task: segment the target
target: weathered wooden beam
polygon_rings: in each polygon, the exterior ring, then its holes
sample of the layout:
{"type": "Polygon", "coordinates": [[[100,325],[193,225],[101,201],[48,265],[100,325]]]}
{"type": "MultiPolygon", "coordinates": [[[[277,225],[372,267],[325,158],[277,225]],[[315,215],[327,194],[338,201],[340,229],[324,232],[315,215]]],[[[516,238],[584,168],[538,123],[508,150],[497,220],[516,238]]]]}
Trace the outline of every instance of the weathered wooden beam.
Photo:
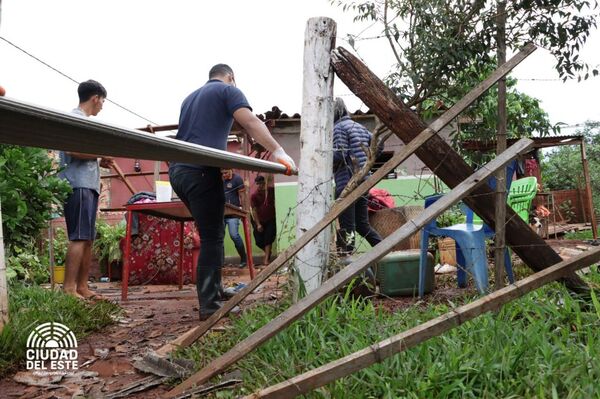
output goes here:
{"type": "Polygon", "coordinates": [[[297,241],[283,252],[266,268],[242,290],[227,302],[224,307],[199,326],[195,327],[173,341],[160,348],[157,352],[162,355],[166,355],[179,346],[188,346],[200,337],[222,318],[227,313],[291,258],[301,248],[331,223],[351,204],[373,187],[378,182],[412,154],[424,143],[448,124],[494,84],[522,61],[528,55],[533,51],[523,50],[505,64],[497,69],[487,78],[476,86],[464,97],[455,104],[397,153],[373,174],[346,197],[337,200],[328,214],[318,223],[297,239],[297,241]]]}
{"type": "MultiPolygon", "coordinates": [[[[334,20],[326,17],[318,17],[307,20],[304,44],[303,71],[303,95],[300,137],[300,155],[298,175],[296,218],[296,236],[300,236],[321,220],[329,211],[333,201],[333,187],[331,182],[333,175],[333,137],[331,133],[333,129],[333,86],[335,75],[331,66],[330,55],[334,47],[337,27],[334,20]]],[[[329,258],[329,247],[331,239],[331,229],[325,229],[298,251],[296,256],[294,282],[294,296],[299,295],[300,280],[308,293],[319,287],[329,258]]]]}
{"type": "Polygon", "coordinates": [[[325,282],[317,289],[292,306],[231,349],[227,353],[216,359],[169,392],[167,397],[172,397],[183,393],[194,386],[205,382],[212,377],[219,374],[264,342],[278,333],[324,300],[330,295],[336,292],[358,274],[390,252],[396,244],[409,237],[439,215],[473,191],[477,186],[481,185],[497,170],[503,167],[514,157],[530,148],[533,143],[531,139],[522,139],[502,154],[467,178],[439,200],[425,210],[417,217],[404,225],[354,262],[347,266],[325,282]]]}
{"type": "MultiPolygon", "coordinates": [[[[417,115],[402,102],[368,67],[342,47],[338,47],[333,53],[332,62],[338,76],[354,94],[358,96],[380,119],[387,127],[406,143],[410,142],[426,126],[417,115]]],[[[506,214],[506,238],[509,245],[529,267],[535,271],[539,271],[562,260],[558,254],[540,237],[507,205],[506,214]]],[[[419,148],[415,154],[449,187],[455,187],[472,173],[472,168],[441,138],[436,136],[419,148]]],[[[491,227],[495,228],[495,208],[493,200],[493,192],[488,185],[482,185],[475,190],[471,196],[465,198],[465,203],[472,209],[491,227]]],[[[589,288],[583,280],[574,274],[563,277],[562,281],[573,291],[582,294],[589,294],[589,288]]],[[[519,55],[524,57],[536,48],[530,43],[519,55]]]]}
{"type": "Polygon", "coordinates": [[[413,347],[431,338],[438,336],[447,331],[490,311],[495,311],[505,304],[560,278],[592,264],[600,260],[600,247],[570,259],[556,264],[477,300],[399,334],[332,362],[245,397],[246,399],[257,398],[292,398],[361,370],[405,350],[413,347]]]}

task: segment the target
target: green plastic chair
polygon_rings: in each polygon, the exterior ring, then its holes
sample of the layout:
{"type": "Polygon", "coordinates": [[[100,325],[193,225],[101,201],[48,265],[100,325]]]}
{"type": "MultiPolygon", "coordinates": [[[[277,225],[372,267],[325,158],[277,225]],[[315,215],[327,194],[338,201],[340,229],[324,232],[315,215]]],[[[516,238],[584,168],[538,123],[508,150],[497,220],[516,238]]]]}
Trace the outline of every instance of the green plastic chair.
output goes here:
{"type": "Polygon", "coordinates": [[[529,210],[537,192],[537,181],[536,177],[531,176],[516,180],[512,183],[507,201],[509,205],[524,221],[529,222],[529,210]]]}
{"type": "MultiPolygon", "coordinates": [[[[525,221],[529,223],[529,211],[531,204],[537,193],[537,181],[536,177],[531,176],[515,180],[511,184],[507,200],[508,205],[525,221]]],[[[482,220],[475,212],[473,215],[473,224],[483,224],[482,220]]]]}

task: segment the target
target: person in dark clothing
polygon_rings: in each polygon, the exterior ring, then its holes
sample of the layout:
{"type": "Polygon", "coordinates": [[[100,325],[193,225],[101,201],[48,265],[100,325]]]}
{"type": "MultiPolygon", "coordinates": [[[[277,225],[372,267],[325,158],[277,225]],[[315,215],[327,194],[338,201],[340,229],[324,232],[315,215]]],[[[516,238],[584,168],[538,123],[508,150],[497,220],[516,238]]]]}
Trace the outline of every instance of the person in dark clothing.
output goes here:
{"type": "MultiPolygon", "coordinates": [[[[209,82],[189,95],[182,103],[176,139],[222,150],[227,150],[227,138],[235,119],[247,133],[272,154],[274,160],[286,166],[287,174],[291,174],[295,168],[294,161],[273,138],[264,123],[254,114],[245,96],[236,86],[233,70],[226,64],[217,64],[209,71],[209,82]]],[[[170,162],[169,177],[174,190],[190,211],[196,223],[201,240],[199,257],[197,267],[197,286],[200,320],[205,320],[222,307],[219,297],[221,290],[221,270],[223,262],[224,218],[225,195],[220,168],[204,165],[170,162]]]]}
{"type": "MultiPolygon", "coordinates": [[[[242,208],[245,203],[246,189],[243,179],[238,175],[234,173],[232,169],[222,169],[222,175],[224,184],[225,198],[226,203],[230,204],[239,208],[242,208]]],[[[245,267],[247,263],[246,254],[246,250],[242,239],[239,233],[240,218],[236,216],[225,216],[225,225],[229,232],[230,237],[234,243],[237,252],[240,257],[240,268],[245,267]]]]}
{"type": "MultiPolygon", "coordinates": [[[[334,106],[334,121],[333,144],[334,155],[333,162],[335,185],[335,197],[338,198],[354,174],[360,170],[367,161],[368,157],[364,149],[369,147],[372,135],[366,128],[352,120],[342,99],[336,98],[334,106]]],[[[363,236],[372,247],[377,244],[383,239],[370,225],[368,217],[367,197],[366,195],[359,198],[356,202],[341,213],[338,219],[340,226],[336,238],[338,250],[344,254],[351,254],[355,249],[355,232],[363,236]]]]}
{"type": "Polygon", "coordinates": [[[251,205],[253,232],[256,244],[260,248],[264,251],[263,265],[269,265],[272,248],[272,244],[276,237],[275,191],[272,184],[268,184],[264,176],[260,175],[254,179],[257,186],[256,190],[251,196],[251,205]]]}

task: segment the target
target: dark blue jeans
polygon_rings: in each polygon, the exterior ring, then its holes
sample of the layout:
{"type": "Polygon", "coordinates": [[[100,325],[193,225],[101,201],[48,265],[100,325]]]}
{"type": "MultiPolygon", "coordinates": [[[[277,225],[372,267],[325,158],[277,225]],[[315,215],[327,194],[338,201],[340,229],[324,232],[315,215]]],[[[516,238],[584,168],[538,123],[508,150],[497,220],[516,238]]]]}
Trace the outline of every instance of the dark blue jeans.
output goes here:
{"type": "Polygon", "coordinates": [[[230,217],[225,219],[225,224],[227,227],[230,236],[240,257],[240,263],[246,263],[247,259],[245,247],[242,238],[239,233],[239,229],[240,219],[235,217],[230,217]]]}
{"type": "Polygon", "coordinates": [[[199,169],[183,166],[174,166],[169,169],[169,176],[171,184],[174,190],[190,211],[195,221],[200,237],[200,253],[197,266],[197,289],[201,315],[209,315],[220,308],[218,301],[221,289],[221,270],[223,263],[224,224],[223,223],[225,198],[220,168],[206,167],[199,169]]]}
{"type": "MultiPolygon", "coordinates": [[[[337,233],[337,244],[338,250],[348,254],[355,250],[355,240],[354,233],[355,231],[363,237],[373,247],[383,240],[378,233],[370,225],[368,216],[367,197],[362,195],[357,201],[340,214],[338,218],[340,224],[340,228],[337,233]]],[[[336,200],[343,188],[336,191],[336,200]]]]}

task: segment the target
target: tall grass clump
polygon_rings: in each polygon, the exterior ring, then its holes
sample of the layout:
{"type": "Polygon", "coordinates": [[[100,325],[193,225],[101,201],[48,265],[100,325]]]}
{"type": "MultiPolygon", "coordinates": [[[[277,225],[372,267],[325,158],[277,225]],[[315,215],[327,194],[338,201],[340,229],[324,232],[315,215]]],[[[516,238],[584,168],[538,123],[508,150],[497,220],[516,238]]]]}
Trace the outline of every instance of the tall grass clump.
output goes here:
{"type": "MultiPolygon", "coordinates": [[[[485,314],[461,326],[363,370],[307,394],[308,398],[583,398],[597,397],[600,374],[600,303],[595,296],[591,304],[574,299],[560,283],[553,283],[503,307],[499,312],[485,314]]],[[[235,390],[220,392],[218,397],[237,397],[279,382],[342,357],[450,311],[458,304],[417,304],[393,314],[376,307],[369,300],[352,298],[347,295],[332,297],[235,364],[243,373],[243,384],[235,390]]],[[[225,333],[209,334],[195,345],[177,354],[194,360],[202,367],[262,326],[288,307],[289,303],[256,307],[233,320],[232,328],[225,333]]],[[[589,282],[597,288],[600,275],[593,269],[588,275],[589,282]]],[[[461,303],[473,300],[465,296],[455,300],[461,303]]]]}
{"type": "Polygon", "coordinates": [[[40,324],[47,322],[57,322],[65,325],[71,329],[79,339],[114,322],[114,317],[120,312],[120,308],[115,304],[104,301],[99,301],[95,303],[88,303],[65,294],[60,291],[52,291],[36,286],[26,286],[15,282],[9,289],[9,322],[5,325],[0,333],[0,376],[4,375],[19,365],[25,358],[27,338],[33,329],[40,324]]]}

